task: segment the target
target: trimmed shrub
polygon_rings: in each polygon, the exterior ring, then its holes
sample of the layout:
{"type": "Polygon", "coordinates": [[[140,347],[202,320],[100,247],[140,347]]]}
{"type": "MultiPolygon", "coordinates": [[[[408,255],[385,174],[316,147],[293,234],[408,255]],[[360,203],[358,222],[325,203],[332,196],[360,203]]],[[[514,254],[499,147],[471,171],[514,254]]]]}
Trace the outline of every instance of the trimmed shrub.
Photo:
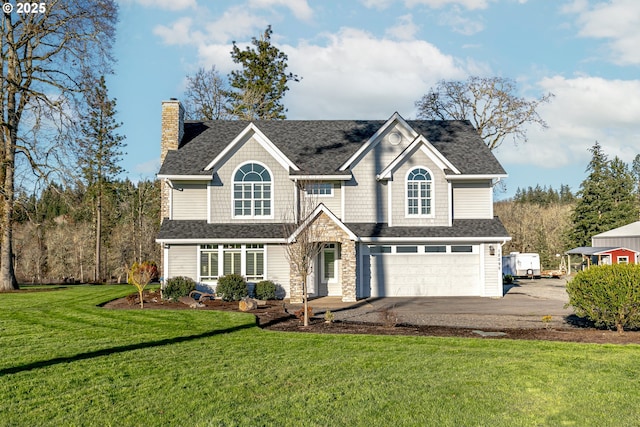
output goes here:
{"type": "Polygon", "coordinates": [[[620,334],[626,329],[637,328],[640,324],[640,265],[626,264],[615,264],[617,265],[595,266],[580,272],[567,284],[566,288],[569,295],[569,305],[573,306],[576,314],[592,321],[598,327],[615,328],[620,334]]]}
{"type": "Polygon", "coordinates": [[[195,281],[188,277],[181,276],[177,276],[167,280],[166,285],[163,291],[163,296],[165,299],[176,300],[184,296],[188,296],[190,292],[196,289],[196,285],[195,281]]]}
{"type": "Polygon", "coordinates": [[[228,274],[230,275],[223,276],[218,279],[216,290],[216,294],[225,301],[239,301],[244,297],[248,296],[247,283],[241,275],[233,274],[228,274]]]}
{"type": "Polygon", "coordinates": [[[268,280],[264,280],[257,283],[255,287],[255,294],[257,299],[262,300],[272,300],[276,299],[276,286],[273,282],[268,280]]]}

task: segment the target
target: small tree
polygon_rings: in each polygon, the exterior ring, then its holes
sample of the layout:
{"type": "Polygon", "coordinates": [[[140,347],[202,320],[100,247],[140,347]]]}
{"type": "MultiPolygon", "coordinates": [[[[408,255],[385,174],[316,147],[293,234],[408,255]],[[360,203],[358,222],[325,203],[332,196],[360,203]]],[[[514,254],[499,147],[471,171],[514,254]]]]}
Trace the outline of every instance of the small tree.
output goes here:
{"type": "Polygon", "coordinates": [[[537,109],[540,104],[549,102],[553,95],[549,93],[535,100],[529,100],[516,96],[516,83],[510,79],[499,77],[484,78],[480,77],[471,77],[466,81],[448,81],[442,80],[416,103],[418,110],[418,117],[426,119],[447,120],[470,120],[480,136],[491,150],[500,146],[506,136],[512,136],[515,143],[518,139],[526,142],[526,124],[537,124],[546,129],[547,124],[538,114],[537,109]]]}
{"type": "Polygon", "coordinates": [[[640,265],[628,264],[616,264],[612,265],[595,266],[580,272],[567,284],[566,288],[569,295],[569,305],[573,306],[578,316],[585,317],[594,322],[596,326],[610,328],[615,327],[619,333],[623,333],[625,328],[631,328],[640,326],[640,265]]]}
{"type": "MultiPolygon", "coordinates": [[[[290,241],[285,247],[285,254],[288,261],[293,272],[302,283],[302,289],[304,318],[303,321],[304,326],[308,326],[309,322],[308,289],[308,277],[313,271],[314,264],[322,250],[323,246],[319,229],[313,226],[313,219],[311,216],[315,209],[318,201],[313,197],[302,197],[300,203],[299,210],[296,206],[291,210],[289,218],[286,218],[284,222],[285,234],[290,241]]],[[[304,190],[301,186],[298,191],[304,190]]]]}
{"type": "Polygon", "coordinates": [[[154,262],[145,261],[141,263],[134,263],[128,273],[128,282],[137,288],[139,296],[141,309],[144,307],[143,298],[143,292],[145,288],[153,279],[158,277],[158,268],[154,262]]]}

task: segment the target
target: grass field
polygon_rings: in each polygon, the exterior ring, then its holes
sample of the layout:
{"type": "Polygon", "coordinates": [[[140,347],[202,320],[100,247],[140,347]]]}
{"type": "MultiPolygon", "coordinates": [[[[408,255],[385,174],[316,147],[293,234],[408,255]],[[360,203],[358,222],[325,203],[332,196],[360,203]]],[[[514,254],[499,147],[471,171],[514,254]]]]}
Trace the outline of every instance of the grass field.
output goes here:
{"type": "Polygon", "coordinates": [[[56,291],[0,294],[0,425],[23,426],[63,425],[138,426],[479,426],[640,426],[640,347],[499,340],[385,336],[312,335],[263,331],[256,327],[252,315],[212,311],[106,310],[96,305],[132,292],[131,286],[78,286],[56,291]]]}

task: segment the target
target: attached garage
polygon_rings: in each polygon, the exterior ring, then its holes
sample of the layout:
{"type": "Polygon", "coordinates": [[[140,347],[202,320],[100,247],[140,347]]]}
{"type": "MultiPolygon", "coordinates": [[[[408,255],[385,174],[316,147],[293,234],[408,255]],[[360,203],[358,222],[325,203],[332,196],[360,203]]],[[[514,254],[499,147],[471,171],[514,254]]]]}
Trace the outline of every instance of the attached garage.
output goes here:
{"type": "Polygon", "coordinates": [[[362,255],[368,258],[369,269],[370,297],[427,296],[481,296],[481,260],[479,245],[387,245],[385,246],[369,246],[369,255],[362,255]]]}

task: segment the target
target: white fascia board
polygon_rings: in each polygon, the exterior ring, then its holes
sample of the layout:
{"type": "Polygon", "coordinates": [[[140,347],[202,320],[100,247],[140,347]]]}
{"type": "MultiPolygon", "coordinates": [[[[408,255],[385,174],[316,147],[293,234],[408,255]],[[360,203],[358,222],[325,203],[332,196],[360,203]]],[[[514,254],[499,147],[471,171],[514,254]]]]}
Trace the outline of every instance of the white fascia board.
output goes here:
{"type": "Polygon", "coordinates": [[[166,179],[176,181],[191,181],[195,180],[200,181],[212,181],[212,175],[160,175],[156,175],[158,179],[166,179]]]}
{"type": "Polygon", "coordinates": [[[228,244],[237,243],[255,243],[257,244],[274,243],[282,244],[287,243],[287,239],[283,237],[284,238],[234,238],[230,239],[216,238],[215,239],[209,238],[202,239],[198,238],[180,239],[179,238],[173,239],[156,239],[155,242],[162,244],[213,244],[230,243],[228,244]]]}
{"type": "Polygon", "coordinates": [[[352,175],[350,174],[348,175],[289,175],[289,179],[296,181],[306,181],[311,180],[320,181],[333,180],[348,181],[352,179],[352,175]]]}
{"type": "Polygon", "coordinates": [[[458,181],[469,180],[488,180],[508,178],[508,174],[461,174],[459,175],[447,175],[444,177],[448,180],[458,181]]]}
{"type": "Polygon", "coordinates": [[[391,163],[376,176],[376,180],[391,179],[393,172],[418,149],[422,150],[425,155],[429,158],[442,170],[448,168],[456,173],[460,173],[456,167],[450,162],[422,135],[418,135],[411,144],[404,149],[391,163]]]}
{"type": "Polygon", "coordinates": [[[448,242],[461,243],[465,242],[470,243],[496,243],[510,241],[512,237],[443,237],[441,238],[427,237],[361,237],[360,241],[364,243],[402,243],[406,242],[415,243],[444,243],[448,242]]]}
{"type": "Polygon", "coordinates": [[[219,167],[235,149],[239,148],[242,144],[253,136],[254,136],[257,142],[284,168],[288,170],[291,169],[298,171],[299,169],[284,153],[257,128],[254,123],[250,123],[231,143],[226,146],[224,150],[209,163],[204,169],[208,171],[216,172],[219,167]]]}
{"type": "Polygon", "coordinates": [[[396,122],[408,130],[413,138],[417,137],[418,135],[399,114],[400,113],[395,112],[380,129],[351,156],[338,170],[344,171],[350,168],[353,162],[360,158],[362,154],[369,150],[384,132],[396,122]]]}
{"type": "Polygon", "coordinates": [[[290,243],[296,242],[295,241],[296,236],[314,220],[319,214],[323,212],[347,234],[351,240],[357,240],[357,236],[338,218],[321,202],[314,210],[311,214],[309,214],[295,231],[287,238],[287,242],[290,243]]]}

